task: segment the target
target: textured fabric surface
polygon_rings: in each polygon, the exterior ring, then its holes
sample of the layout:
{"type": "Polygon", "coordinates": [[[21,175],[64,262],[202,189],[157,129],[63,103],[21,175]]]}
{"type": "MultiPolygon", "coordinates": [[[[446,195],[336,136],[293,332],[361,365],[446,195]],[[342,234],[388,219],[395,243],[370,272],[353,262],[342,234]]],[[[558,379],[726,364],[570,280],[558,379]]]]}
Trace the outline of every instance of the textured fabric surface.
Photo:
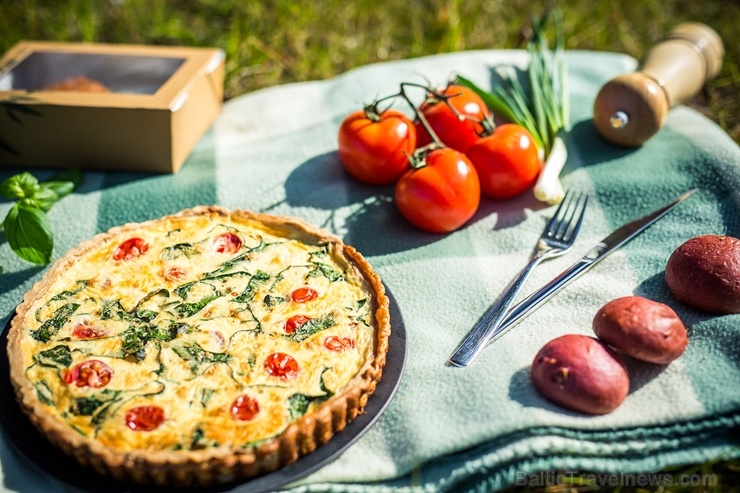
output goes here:
{"type": "MultiPolygon", "coordinates": [[[[297,216],[332,231],[362,252],[382,277],[396,301],[407,335],[407,362],[397,393],[378,423],[336,460],[291,487],[295,491],[492,491],[523,479],[523,475],[556,468],[614,472],[651,472],[666,466],[740,455],[736,444],[740,405],[740,315],[708,316],[673,300],[662,279],[665,262],[676,247],[693,236],[710,233],[740,236],[740,149],[723,131],[698,113],[683,107],[672,109],[666,127],[639,149],[622,149],[604,143],[590,121],[594,97],[606,80],[635,68],[635,61],[619,54],[568,52],[573,127],[569,144],[569,159],[562,176],[566,187],[590,193],[592,198],[579,238],[570,254],[547,262],[535,270],[522,295],[537,288],[562,271],[617,226],[662,206],[689,189],[698,188],[698,193],[575,282],[484,351],[475,364],[465,369],[447,367],[444,363],[455,346],[528,259],[543,226],[555,209],[536,202],[529,193],[509,201],[482,200],[480,210],[465,227],[449,235],[431,235],[414,230],[395,209],[392,187],[368,187],[351,180],[342,169],[336,153],[336,134],[342,118],[376,96],[396,92],[399,82],[429,80],[442,84],[456,72],[490,88],[494,65],[526,65],[526,56],[520,51],[482,51],[451,54],[363,67],[331,80],[274,87],[233,99],[176,176],[123,173],[88,173],[84,186],[49,211],[56,237],[55,258],[90,236],[122,223],[146,220],[203,203],[297,216]],[[623,405],[607,416],[589,417],[558,408],[539,397],[527,374],[535,353],[549,340],[567,333],[592,334],[591,321],[598,308],[613,298],[634,293],[672,305],[689,329],[690,343],[683,357],[666,367],[628,360],[632,390],[623,405]]],[[[6,322],[26,291],[42,276],[45,269],[22,262],[1,242],[0,261],[5,269],[0,282],[0,317],[6,322]]],[[[7,491],[37,491],[63,487],[56,481],[35,471],[1,439],[0,462],[7,491]]],[[[19,170],[1,170],[2,180],[19,170]]],[[[2,217],[11,204],[1,203],[2,217]]],[[[31,170],[42,178],[48,171],[31,170]]]]}

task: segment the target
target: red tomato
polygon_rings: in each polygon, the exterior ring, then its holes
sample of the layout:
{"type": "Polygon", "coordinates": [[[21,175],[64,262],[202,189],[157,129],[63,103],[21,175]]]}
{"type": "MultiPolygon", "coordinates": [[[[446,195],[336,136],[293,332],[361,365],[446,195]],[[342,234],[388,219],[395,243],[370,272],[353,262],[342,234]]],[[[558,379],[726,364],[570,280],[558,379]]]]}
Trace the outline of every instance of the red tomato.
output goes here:
{"type": "Polygon", "coordinates": [[[355,348],[355,341],[351,338],[347,337],[329,336],[324,341],[324,345],[328,350],[338,352],[344,351],[346,349],[355,348]]]}
{"type": "Polygon", "coordinates": [[[258,401],[249,395],[244,394],[237,397],[232,404],[230,412],[234,418],[243,421],[249,421],[255,418],[260,411],[260,407],[258,401]]]}
{"type": "Polygon", "coordinates": [[[291,293],[291,297],[294,302],[299,303],[303,303],[311,301],[318,297],[318,293],[311,288],[303,287],[295,290],[291,293]]]}
{"type": "Polygon", "coordinates": [[[113,257],[114,260],[122,260],[127,261],[146,253],[149,247],[147,243],[142,238],[132,238],[125,241],[118,246],[114,252],[113,257]]]}
{"type": "Polygon", "coordinates": [[[536,145],[530,133],[523,127],[513,124],[505,124],[496,128],[494,134],[480,140],[468,150],[467,156],[475,167],[478,173],[481,185],[481,189],[484,194],[495,199],[506,199],[514,197],[524,192],[534,184],[540,172],[542,165],[536,145]]]}
{"type": "Polygon", "coordinates": [[[240,250],[243,243],[240,237],[233,233],[227,232],[229,233],[224,233],[214,238],[213,243],[213,248],[216,253],[222,253],[233,254],[240,250]]]}
{"type": "Polygon", "coordinates": [[[266,358],[264,365],[267,372],[271,375],[283,379],[292,379],[296,377],[300,370],[298,362],[290,355],[278,352],[270,355],[266,358]]]}
{"type": "Polygon", "coordinates": [[[99,328],[86,324],[79,324],[74,327],[73,332],[73,336],[83,340],[100,338],[105,336],[108,334],[103,329],[99,328]]]}
{"type": "Polygon", "coordinates": [[[422,230],[433,233],[446,233],[458,229],[474,215],[480,203],[480,184],[474,167],[464,155],[450,148],[434,149],[427,154],[424,167],[409,170],[398,182],[395,189],[395,200],[400,211],[407,220],[422,230]]]}
{"type": "Polygon", "coordinates": [[[170,267],[165,271],[164,275],[165,279],[171,281],[175,281],[183,279],[186,275],[186,271],[179,267],[170,267]]]}
{"type": "Polygon", "coordinates": [[[111,367],[102,361],[96,360],[87,360],[78,364],[70,370],[64,372],[64,379],[67,384],[74,384],[78,387],[84,387],[99,388],[103,387],[109,383],[114,373],[111,367]]]}
{"type": "Polygon", "coordinates": [[[165,420],[165,414],[163,409],[159,406],[147,405],[132,408],[127,411],[125,415],[125,420],[127,427],[134,431],[151,431],[159,427],[165,420]]]}
{"type": "MultiPolygon", "coordinates": [[[[450,105],[438,99],[427,101],[420,106],[420,110],[436,134],[444,144],[464,154],[483,134],[485,129],[480,122],[489,116],[489,110],[481,98],[472,90],[464,86],[452,85],[438,92],[447,95],[453,95],[449,100],[450,105]],[[463,120],[455,114],[450,106],[451,105],[463,116],[463,120]]],[[[416,121],[417,147],[421,147],[432,142],[430,135],[419,121],[416,121]]]]}
{"type": "Polygon", "coordinates": [[[303,315],[295,315],[286,321],[284,329],[286,333],[293,333],[296,329],[310,320],[312,319],[303,315]]]}
{"type": "Polygon", "coordinates": [[[380,121],[374,121],[366,115],[364,110],[357,111],[346,117],[340,128],[338,138],[338,152],[340,160],[349,174],[359,181],[374,185],[386,185],[394,182],[409,168],[408,155],[412,155],[416,145],[416,133],[413,123],[400,111],[389,109],[380,114],[380,121]]]}

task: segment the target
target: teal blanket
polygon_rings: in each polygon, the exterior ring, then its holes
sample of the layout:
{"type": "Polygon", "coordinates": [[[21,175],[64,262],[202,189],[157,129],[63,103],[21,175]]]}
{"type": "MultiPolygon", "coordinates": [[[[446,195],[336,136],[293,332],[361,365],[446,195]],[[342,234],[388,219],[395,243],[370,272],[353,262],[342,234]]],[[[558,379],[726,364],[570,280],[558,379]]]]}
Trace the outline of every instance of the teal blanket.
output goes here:
{"type": "MultiPolygon", "coordinates": [[[[667,203],[692,187],[700,191],[626,246],[602,262],[485,350],[473,366],[463,369],[444,366],[450,352],[528,259],[538,235],[555,208],[536,202],[530,193],[509,201],[483,200],[477,214],[465,227],[449,235],[430,235],[411,228],[394,208],[392,187],[368,187],[351,180],[342,170],[336,152],[336,133],[343,118],[376,96],[396,92],[399,82],[431,80],[440,85],[456,72],[490,88],[492,67],[502,64],[526,65],[526,55],[519,51],[479,51],[443,55],[363,67],[331,80],[272,87],[231,100],[176,176],[123,173],[87,173],[83,188],[55,205],[49,214],[56,235],[55,258],[97,233],[126,222],[146,220],[203,203],[297,216],[333,232],[367,256],[395,298],[406,331],[407,363],[397,393],[384,414],[370,430],[336,460],[289,487],[293,491],[480,491],[491,491],[527,480],[527,474],[556,469],[613,472],[652,472],[668,466],[740,456],[731,432],[740,424],[740,315],[710,316],[673,300],[661,277],[669,254],[686,239],[708,233],[740,236],[740,149],[723,131],[695,111],[682,107],[672,109],[666,127],[639,149],[621,149],[603,142],[590,122],[594,97],[604,81],[635,68],[635,60],[621,55],[586,52],[567,52],[571,92],[573,128],[563,180],[566,187],[590,193],[592,198],[581,233],[571,253],[538,267],[525,289],[531,291],[546,283],[619,225],[667,203]],[[631,391],[623,405],[607,416],[587,417],[550,405],[533,389],[527,372],[535,354],[547,341],[567,333],[591,334],[591,321],[598,308],[611,299],[635,293],[672,305],[689,328],[690,344],[682,357],[667,367],[630,361],[631,391]]],[[[3,324],[44,269],[17,260],[4,240],[0,240],[0,262],[6,269],[0,280],[0,318],[3,324]]],[[[1,485],[12,491],[54,490],[62,484],[34,469],[0,440],[1,485]]],[[[19,170],[1,170],[1,180],[19,170]]],[[[1,203],[0,213],[3,217],[11,204],[1,203]]],[[[43,179],[49,171],[31,170],[43,179]]]]}

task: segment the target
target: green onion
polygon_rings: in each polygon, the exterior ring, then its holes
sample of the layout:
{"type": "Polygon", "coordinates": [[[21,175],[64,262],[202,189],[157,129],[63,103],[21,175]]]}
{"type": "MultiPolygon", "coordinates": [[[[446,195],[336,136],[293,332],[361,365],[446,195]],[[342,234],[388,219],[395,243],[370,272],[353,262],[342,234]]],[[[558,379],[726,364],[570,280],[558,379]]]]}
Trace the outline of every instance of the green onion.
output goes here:
{"type": "Polygon", "coordinates": [[[529,93],[523,86],[512,67],[503,67],[498,70],[502,80],[502,85],[494,87],[491,92],[485,91],[466,78],[458,76],[459,83],[472,89],[478,94],[493,112],[526,129],[531,133],[546,162],[534,188],[535,197],[541,201],[554,204],[562,200],[564,193],[559,177],[567,158],[566,140],[569,130],[569,103],[567,81],[567,70],[563,59],[564,41],[561,15],[556,9],[553,16],[556,22],[556,42],[554,50],[550,49],[544,29],[549,14],[545,14],[540,20],[532,19],[534,34],[527,47],[530,58],[527,72],[529,93]]]}

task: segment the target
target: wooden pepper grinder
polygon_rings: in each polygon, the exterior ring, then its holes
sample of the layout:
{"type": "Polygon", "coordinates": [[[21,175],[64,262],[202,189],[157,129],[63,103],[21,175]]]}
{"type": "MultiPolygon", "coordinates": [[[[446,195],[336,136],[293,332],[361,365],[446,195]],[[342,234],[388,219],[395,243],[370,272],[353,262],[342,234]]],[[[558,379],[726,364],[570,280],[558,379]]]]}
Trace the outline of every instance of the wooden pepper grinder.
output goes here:
{"type": "Polygon", "coordinates": [[[692,98],[707,82],[715,77],[721,68],[724,51],[722,41],[716,32],[704,24],[696,23],[685,23],[677,26],[660,42],[651,48],[636,72],[618,76],[605,84],[597,95],[594,106],[594,124],[597,130],[607,141],[620,146],[633,147],[640,146],[661,129],[671,108],[692,98]]]}

